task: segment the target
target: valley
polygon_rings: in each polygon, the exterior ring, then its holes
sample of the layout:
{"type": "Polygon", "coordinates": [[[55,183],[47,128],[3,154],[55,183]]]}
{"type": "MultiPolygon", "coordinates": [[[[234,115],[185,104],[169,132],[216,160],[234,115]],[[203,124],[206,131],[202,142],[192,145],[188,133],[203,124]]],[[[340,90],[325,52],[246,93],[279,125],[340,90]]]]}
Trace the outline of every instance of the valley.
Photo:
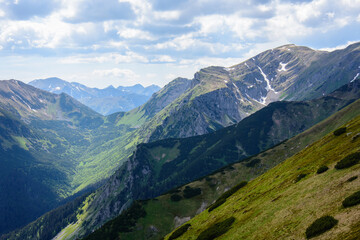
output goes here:
{"type": "MultiPolygon", "coordinates": [[[[1,239],[62,239],[76,239],[88,236],[93,239],[105,232],[121,236],[121,239],[159,239],[191,218],[201,218],[205,213],[200,214],[223,192],[242,180],[251,181],[246,189],[263,176],[286,164],[325,136],[352,119],[351,126],[356,131],[356,120],[359,113],[360,80],[356,78],[360,64],[360,43],[355,43],[344,49],[331,52],[315,50],[294,45],[286,45],[263,52],[239,64],[229,67],[207,67],[196,72],[193,79],[176,78],[159,90],[154,86],[148,90],[138,86],[138,93],[133,88],[134,94],[143,94],[150,98],[145,103],[129,111],[113,113],[105,116],[93,110],[96,97],[112,95],[108,92],[131,90],[110,88],[92,94],[89,103],[85,100],[93,89],[89,88],[76,97],[81,103],[65,93],[76,87],[86,87],[56,79],[47,79],[65,85],[60,89],[50,89],[46,79],[33,81],[31,86],[15,80],[0,81],[0,148],[2,176],[0,180],[1,190],[0,209],[4,224],[0,229],[1,239]],[[140,214],[129,227],[122,232],[116,231],[117,221],[123,224],[122,213],[130,214],[134,205],[140,214]],[[170,200],[172,195],[186,191],[196,195],[179,201],[170,200]],[[138,207],[148,213],[144,217],[138,207]],[[134,225],[143,230],[133,231],[134,225]],[[53,92],[37,89],[34,85],[53,92]],[[156,218],[164,219],[159,223],[156,218]]],[[[195,222],[189,233],[195,229],[201,229],[202,225],[195,222]]],[[[349,149],[356,149],[355,145],[349,142],[349,149]]],[[[111,113],[109,109],[102,109],[103,113],[111,113]]],[[[108,105],[106,100],[100,100],[103,104],[108,105]]],[[[314,168],[315,162],[308,168],[314,168]]]]}

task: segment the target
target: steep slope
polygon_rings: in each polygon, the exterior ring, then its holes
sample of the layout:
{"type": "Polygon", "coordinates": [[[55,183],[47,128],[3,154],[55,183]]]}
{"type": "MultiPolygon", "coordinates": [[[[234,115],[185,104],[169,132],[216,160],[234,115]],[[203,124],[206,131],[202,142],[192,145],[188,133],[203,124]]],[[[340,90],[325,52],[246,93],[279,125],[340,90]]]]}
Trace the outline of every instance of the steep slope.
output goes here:
{"type": "Polygon", "coordinates": [[[1,134],[0,139],[0,216],[0,234],[9,231],[24,225],[35,219],[42,214],[57,206],[59,202],[66,194],[70,190],[67,185],[70,169],[63,167],[72,163],[65,159],[60,159],[51,152],[45,150],[50,143],[49,139],[44,138],[40,132],[17,119],[5,110],[0,109],[0,130],[1,134]]]}
{"type": "MultiPolygon", "coordinates": [[[[29,122],[34,119],[49,120],[63,120],[72,122],[79,125],[85,126],[86,121],[91,121],[93,120],[101,122],[101,115],[87,107],[86,107],[65,94],[61,94],[59,95],[50,93],[36,88],[16,80],[4,80],[0,82],[0,107],[10,112],[15,116],[26,122],[29,122]]],[[[93,128],[97,126],[89,126],[93,128]]]]}
{"type": "MultiPolygon", "coordinates": [[[[104,178],[98,173],[103,173],[102,169],[106,168],[111,170],[123,163],[131,154],[137,144],[143,142],[144,138],[137,128],[150,119],[158,112],[181,95],[190,86],[190,80],[182,78],[178,78],[168,84],[158,92],[154,94],[147,103],[127,113],[117,113],[107,116],[107,121],[121,130],[120,132],[113,132],[114,138],[102,142],[98,142],[98,145],[94,145],[81,155],[79,161],[84,163],[76,167],[78,173],[74,178],[72,183],[75,187],[77,191],[84,188],[84,182],[91,183],[95,183],[104,178]],[[90,181],[88,176],[94,176],[90,181]],[[87,182],[83,180],[87,178],[87,182]]],[[[108,171],[106,176],[110,176],[112,172],[108,171]]],[[[111,132],[112,128],[107,129],[111,132]]]]}
{"type": "Polygon", "coordinates": [[[248,181],[262,174],[283,161],[299,152],[320,138],[333,131],[357,116],[360,116],[360,100],[358,100],[325,120],[304,132],[270,149],[244,160],[221,169],[212,174],[193,182],[172,190],[163,195],[151,200],[137,202],[125,212],[107,223],[97,231],[85,238],[86,240],[99,239],[115,239],[118,235],[120,239],[148,239],[152,240],[159,239],[203,211],[223,193],[236,185],[242,181],[248,181]],[[187,189],[201,189],[201,194],[191,197],[184,197],[187,189]],[[138,212],[146,213],[139,216],[138,212]],[[130,215],[132,220],[128,220],[130,215]]]}
{"type": "MultiPolygon", "coordinates": [[[[272,102],[280,100],[300,100],[317,98],[326,95],[341,86],[353,80],[359,71],[360,61],[360,43],[356,43],[345,49],[333,52],[317,51],[309,48],[292,45],[287,45],[266,51],[244,62],[229,68],[219,67],[209,67],[201,70],[195,74],[190,85],[185,91],[181,90],[179,96],[160,111],[155,114],[153,118],[142,126],[137,132],[145,138],[142,142],[154,141],[162,139],[193,136],[208,133],[236,123],[245,117],[272,102]]],[[[128,113],[121,123],[128,124],[146,122],[136,120],[143,118],[144,111],[138,110],[128,113]]]]}
{"type": "MultiPolygon", "coordinates": [[[[332,80],[344,84],[352,80],[348,75],[336,74],[335,70],[330,72],[327,78],[322,78],[323,68],[316,68],[307,74],[306,69],[321,58],[321,61],[332,63],[325,66],[335,69],[340,65],[346,67],[351,72],[357,72],[360,55],[358,51],[359,42],[339,52],[350,61],[342,63],[342,58],[326,59],[333,56],[327,52],[319,51],[293,45],[288,45],[266,51],[242,63],[229,68],[217,67],[211,67],[200,70],[192,80],[182,79],[177,79],[170,83],[157,93],[145,104],[125,114],[117,120],[117,126],[123,125],[135,129],[119,138],[96,147],[82,157],[94,171],[85,174],[96,174],[100,162],[121,163],[131,155],[137,144],[169,138],[187,137],[209,133],[238,122],[248,115],[262,108],[271,102],[279,99],[290,98],[295,100],[303,98],[306,91],[315,91],[312,85],[302,85],[303,92],[292,90],[294,83],[298,81],[300,75],[312,79],[318,83],[323,83],[332,80]],[[106,153],[103,149],[107,149],[106,153]]],[[[74,180],[74,184],[81,187],[83,177],[79,175],[79,178],[74,180]]],[[[323,96],[324,91],[311,94],[314,98],[323,96]]],[[[335,89],[334,84],[328,84],[327,93],[335,89]]],[[[79,171],[82,171],[83,166],[79,166],[79,171]]]]}
{"type": "Polygon", "coordinates": [[[353,81],[360,77],[360,61],[359,57],[360,51],[360,43],[355,43],[342,50],[338,50],[324,54],[316,61],[314,62],[300,74],[296,82],[293,83],[289,88],[286,99],[291,100],[296,100],[311,99],[321,95],[325,95],[330,92],[346,83],[346,82],[353,81]]]}
{"type": "MultiPolygon", "coordinates": [[[[324,83],[330,79],[342,82],[354,80],[346,75],[337,75],[335,70],[325,79],[321,75],[323,68],[315,68],[306,75],[306,69],[318,61],[330,62],[329,53],[292,45],[288,45],[267,51],[232,68],[212,67],[200,70],[192,80],[178,79],[153,96],[148,103],[128,113],[113,114],[103,119],[103,124],[84,132],[78,127],[67,139],[72,140],[71,144],[62,145],[63,141],[56,145],[71,146],[81,140],[82,146],[76,149],[70,147],[64,156],[75,156],[74,173],[71,178],[70,185],[74,192],[80,191],[90,184],[95,183],[111,175],[114,169],[125,161],[135,149],[137,144],[161,139],[185,137],[212,132],[235,123],[252,113],[278,99],[293,99],[302,98],[305,94],[290,90],[302,75],[318,83],[324,83]]],[[[159,182],[157,195],[164,190],[194,179],[196,175],[200,176],[236,160],[256,153],[302,131],[340,108],[342,104],[336,105],[337,100],[331,97],[330,99],[321,99],[313,106],[320,105],[319,111],[306,111],[308,103],[295,104],[283,105],[276,103],[263,112],[264,116],[259,118],[244,129],[246,137],[228,139],[230,148],[222,142],[203,141],[204,149],[197,141],[181,144],[181,148],[191,152],[191,144],[201,146],[192,152],[195,161],[192,167],[203,162],[209,163],[192,177],[190,173],[183,177],[181,172],[172,178],[170,173],[173,169],[176,161],[168,161],[160,155],[160,161],[150,161],[149,170],[156,174],[150,181],[159,182]],[[200,151],[213,146],[221,152],[223,146],[228,157],[223,159],[217,155],[215,150],[209,151],[209,155],[202,155],[200,151]],[[255,145],[247,144],[244,139],[251,135],[251,139],[257,139],[255,145]],[[314,117],[302,118],[302,112],[315,115],[314,117]],[[277,123],[285,125],[289,130],[276,128],[277,123]],[[288,120],[281,115],[289,110],[288,120]],[[245,132],[246,128],[254,128],[253,132],[245,132]],[[267,125],[266,118],[272,119],[271,124],[267,125]],[[260,123],[262,131],[255,131],[260,123]],[[300,124],[297,119],[301,119],[304,123],[300,124]],[[234,141],[240,148],[235,147],[234,141]]],[[[92,219],[89,214],[89,228],[115,215],[129,206],[120,201],[129,198],[129,203],[137,196],[135,191],[126,193],[122,192],[114,198],[108,199],[104,196],[104,201],[114,201],[104,205],[103,219],[92,219]]],[[[347,68],[351,74],[356,72],[359,60],[357,45],[355,44],[343,51],[344,59],[334,59],[331,66],[335,69],[340,66],[347,68]],[[346,58],[347,62],[341,63],[346,58]]],[[[183,154],[178,154],[177,140],[170,140],[169,146],[165,146],[166,155],[186,164],[189,159],[185,159],[183,154]]],[[[56,132],[64,132],[68,122],[66,118],[63,124],[49,121],[46,133],[51,134],[50,128],[60,126],[56,132]]],[[[304,84],[303,91],[314,92],[313,97],[320,97],[324,92],[316,92],[312,86],[304,84]]],[[[156,151],[164,151],[160,146],[154,153],[152,160],[159,158],[156,151]]],[[[335,90],[335,85],[329,84],[327,91],[335,90]]],[[[147,145],[142,145],[138,148],[148,151],[147,145]]],[[[94,205],[87,211],[93,214],[94,205]]],[[[36,128],[43,128],[44,122],[36,128]]],[[[118,178],[127,178],[125,174],[118,178]]],[[[241,134],[240,130],[234,132],[241,134]]],[[[343,100],[343,104],[349,103],[343,100]]],[[[140,170],[139,176],[143,175],[140,170]]]]}
{"type": "Polygon", "coordinates": [[[268,148],[307,129],[360,97],[360,81],[356,81],[348,85],[344,86],[337,91],[323,98],[305,102],[279,102],[273,103],[245,119],[237,124],[206,135],[182,139],[169,139],[151,143],[138,145],[132,156],[102,188],[98,189],[94,198],[88,207],[85,219],[81,220],[80,234],[84,234],[102,224],[108,219],[117,215],[135,199],[146,199],[154,197],[171,188],[192,181],[228,164],[238,161],[268,148]],[[338,96],[333,98],[332,94],[338,96]]]}
{"type": "Polygon", "coordinates": [[[339,136],[332,133],[303,150],[249,183],[244,187],[228,197],[224,203],[211,212],[207,210],[187,223],[191,225],[184,234],[175,239],[210,239],[202,238],[205,230],[230,217],[234,217],[234,222],[226,227],[226,231],[221,233],[221,239],[305,239],[308,227],[317,219],[325,215],[335,217],[336,225],[331,229],[322,234],[318,227],[319,236],[314,239],[359,239],[359,205],[348,207],[343,206],[343,200],[359,190],[359,178],[360,170],[359,163],[341,170],[336,168],[337,163],[348,156],[355,153],[359,154],[360,117],[358,116],[344,126],[347,131],[339,136]],[[328,170],[321,173],[316,173],[321,166],[328,166],[328,170]]]}
{"type": "Polygon", "coordinates": [[[84,85],[74,82],[70,83],[58,78],[48,78],[46,79],[38,79],[30,82],[29,84],[40,89],[59,94],[61,93],[65,93],[71,96],[87,106],[104,115],[106,115],[121,111],[128,111],[145,103],[150,98],[152,94],[158,91],[160,87],[153,85],[145,87],[139,84],[133,86],[127,87],[120,86],[116,88],[110,86],[104,89],[90,88],[84,85]]]}
{"type": "MultiPolygon", "coordinates": [[[[72,183],[74,175],[81,174],[75,167],[82,164],[79,160],[83,153],[102,142],[108,141],[119,136],[128,130],[120,126],[116,127],[110,117],[104,117],[65,94],[53,94],[33,87],[19,81],[12,80],[8,81],[0,81],[0,163],[1,167],[0,184],[0,214],[2,218],[0,226],[0,234],[22,226],[37,218],[42,214],[57,206],[66,198],[75,193],[75,187],[72,183]]],[[[98,169],[98,175],[83,178],[82,190],[110,176],[119,165],[105,165],[98,169]]]]}
{"type": "Polygon", "coordinates": [[[117,124],[126,124],[130,125],[134,127],[138,127],[153,117],[171,103],[179,97],[187,90],[191,87],[191,80],[184,78],[176,78],[159,91],[153,94],[153,96],[143,105],[131,111],[126,113],[120,120],[117,124]]]}

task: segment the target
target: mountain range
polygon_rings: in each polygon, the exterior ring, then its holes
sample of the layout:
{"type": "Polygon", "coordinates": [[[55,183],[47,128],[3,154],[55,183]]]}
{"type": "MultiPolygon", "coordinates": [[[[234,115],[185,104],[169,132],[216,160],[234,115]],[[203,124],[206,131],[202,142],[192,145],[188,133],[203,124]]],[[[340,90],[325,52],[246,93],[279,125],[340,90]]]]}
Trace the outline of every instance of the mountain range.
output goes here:
{"type": "MultiPolygon", "coordinates": [[[[193,79],[177,78],[152,95],[146,103],[128,112],[118,112],[104,116],[85,106],[65,93],[50,93],[15,80],[0,82],[1,138],[1,147],[3,174],[1,178],[0,209],[5,224],[0,225],[0,234],[25,225],[49,210],[61,204],[66,204],[42,216],[22,229],[3,236],[4,239],[50,239],[57,235],[57,239],[75,239],[87,235],[121,213],[129,213],[128,209],[135,200],[154,198],[168,191],[205,176],[235,162],[256,167],[249,172],[238,172],[240,176],[245,174],[249,181],[297,152],[293,151],[265,164],[260,160],[245,160],[254,155],[273,147],[289,138],[293,137],[341,110],[352,106],[359,97],[359,82],[356,77],[360,71],[360,44],[356,43],[344,49],[331,52],[318,51],[305,47],[287,45],[266,51],[231,68],[209,67],[196,72],[193,79]],[[83,197],[72,199],[85,193],[83,197]]],[[[335,123],[328,125],[322,136],[301,139],[300,145],[313,142],[358,113],[354,110],[343,118],[339,117],[332,118],[335,123]]],[[[175,227],[168,224],[161,233],[165,235],[175,227]]],[[[161,236],[154,229],[150,233],[158,240],[161,236]]],[[[195,185],[191,185],[190,195],[198,192],[195,185]]],[[[212,194],[213,201],[221,193],[215,190],[212,194]]],[[[116,89],[110,87],[107,94],[116,89]]],[[[42,88],[50,88],[45,83],[42,88]]],[[[300,151],[300,146],[292,145],[300,151]]]]}
{"type": "Polygon", "coordinates": [[[99,113],[103,115],[108,115],[117,112],[126,112],[145,103],[150,98],[153,93],[157,92],[160,88],[159,86],[153,85],[145,87],[139,84],[127,87],[121,86],[115,88],[112,86],[102,89],[94,88],[90,88],[82,84],[75,82],[68,82],[58,78],[52,77],[54,78],[39,79],[29,82],[30,85],[49,92],[58,94],[65,93],[99,113]]]}
{"type": "MultiPolygon", "coordinates": [[[[344,108],[330,117],[302,133],[252,157],[246,158],[217,170],[213,173],[194,181],[170,190],[166,193],[155,198],[142,201],[136,201],[129,209],[105,224],[105,225],[84,239],[90,240],[102,238],[103,239],[115,239],[115,236],[121,236],[120,239],[160,239],[181,225],[213,205],[226,192],[243,182],[251,180],[263,174],[269,170],[287,159],[297,155],[298,153],[312,145],[315,142],[334,130],[339,128],[360,115],[360,101],[358,100],[344,108]],[[188,189],[200,189],[202,193],[189,197],[186,193],[188,189]],[[136,213],[140,211],[147,213],[140,215],[136,213]],[[131,215],[131,221],[126,221],[129,217],[131,215]]],[[[352,132],[350,139],[356,136],[357,132],[352,132]]]]}

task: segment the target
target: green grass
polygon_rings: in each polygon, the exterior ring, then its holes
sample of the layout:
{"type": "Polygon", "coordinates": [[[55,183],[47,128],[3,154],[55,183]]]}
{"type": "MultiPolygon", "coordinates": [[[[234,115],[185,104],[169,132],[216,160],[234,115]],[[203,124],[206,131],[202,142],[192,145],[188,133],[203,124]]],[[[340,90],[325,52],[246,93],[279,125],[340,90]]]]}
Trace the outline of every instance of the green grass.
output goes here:
{"type": "MultiPolygon", "coordinates": [[[[178,202],[171,201],[172,192],[158,197],[154,200],[150,200],[144,207],[147,213],[146,217],[138,221],[137,226],[137,231],[126,233],[121,233],[121,239],[144,239],[155,240],[170,232],[178,226],[176,219],[183,219],[192,218],[205,209],[225,192],[229,189],[242,181],[247,181],[263,173],[305,148],[309,148],[311,143],[338,128],[350,119],[354,117],[354,113],[360,114],[360,101],[345,108],[341,111],[301,134],[251,158],[243,162],[233,164],[232,168],[227,168],[211,175],[188,184],[193,188],[201,188],[202,194],[190,199],[183,199],[178,202]],[[261,159],[261,167],[250,168],[245,165],[256,159],[261,159]],[[159,231],[149,236],[150,226],[154,226],[159,231]]],[[[317,169],[322,165],[327,163],[320,162],[316,164],[310,172],[302,168],[300,173],[296,168],[291,178],[292,185],[295,178],[302,173],[307,173],[310,175],[295,184],[302,185],[310,177],[316,174],[317,169]]],[[[273,201],[274,205],[284,197],[280,193],[271,197],[269,201],[273,201]]],[[[318,176],[329,174],[332,169],[318,176]]],[[[187,185],[178,188],[182,191],[187,185]]],[[[340,140],[346,135],[337,137],[340,140]]],[[[215,213],[223,211],[216,209],[215,213]]],[[[357,133],[353,133],[350,137],[357,133]]],[[[334,167],[329,165],[331,169],[334,167]]],[[[249,211],[245,209],[242,211],[249,211]]]]}
{"type": "Polygon", "coordinates": [[[17,142],[19,146],[25,150],[29,150],[28,145],[27,147],[27,142],[26,138],[18,136],[13,136],[13,139],[17,142]]]}
{"type": "Polygon", "coordinates": [[[348,131],[353,133],[348,136],[342,135],[337,137],[331,134],[316,142],[271,170],[252,181],[241,191],[228,198],[225,204],[221,205],[215,213],[205,211],[188,222],[193,226],[180,239],[196,239],[199,234],[214,223],[225,217],[234,216],[237,220],[232,228],[221,239],[303,239],[309,222],[313,222],[319,217],[326,215],[334,216],[340,222],[336,228],[320,235],[325,239],[340,239],[345,230],[350,236],[353,231],[357,231],[357,227],[352,227],[359,221],[356,212],[360,209],[356,207],[345,209],[341,208],[342,200],[347,196],[349,191],[354,191],[358,189],[358,182],[354,181],[339,188],[339,184],[343,184],[347,179],[360,171],[359,165],[340,171],[332,169],[320,175],[315,174],[319,165],[327,165],[333,167],[339,159],[343,158],[350,153],[359,151],[360,147],[359,143],[351,141],[352,136],[360,131],[360,116],[347,124],[348,131]],[[308,173],[307,177],[296,183],[292,180],[304,171],[308,173]]]}

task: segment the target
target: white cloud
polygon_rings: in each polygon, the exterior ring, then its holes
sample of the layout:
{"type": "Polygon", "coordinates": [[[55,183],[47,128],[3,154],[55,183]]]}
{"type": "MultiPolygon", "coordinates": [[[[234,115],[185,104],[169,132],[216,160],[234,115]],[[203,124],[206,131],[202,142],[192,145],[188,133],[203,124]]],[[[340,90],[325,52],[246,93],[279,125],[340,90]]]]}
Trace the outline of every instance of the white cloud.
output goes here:
{"type": "Polygon", "coordinates": [[[124,63],[134,63],[132,62],[144,63],[148,62],[147,58],[138,54],[137,53],[128,51],[124,54],[110,53],[106,54],[92,55],[93,56],[84,55],[72,56],[60,59],[59,58],[59,63],[66,64],[74,64],[93,63],[113,63],[117,64],[124,63]]]}
{"type": "Polygon", "coordinates": [[[180,62],[181,65],[193,66],[198,69],[205,67],[212,66],[222,66],[229,67],[237,64],[245,60],[244,58],[211,58],[205,57],[207,58],[200,58],[195,60],[193,59],[185,59],[181,61],[180,62]]]}
{"type": "Polygon", "coordinates": [[[166,55],[160,55],[162,56],[157,56],[151,61],[154,62],[175,62],[176,60],[170,56],[166,55]]]}
{"type": "Polygon", "coordinates": [[[166,80],[169,81],[174,80],[177,76],[173,74],[169,73],[171,74],[167,74],[165,77],[166,80]]]}
{"type": "MultiPolygon", "coordinates": [[[[288,43],[309,45],[314,41],[316,47],[343,45],[350,40],[360,39],[359,27],[360,21],[360,0],[318,0],[304,1],[280,0],[258,1],[253,0],[245,1],[228,0],[220,2],[213,0],[180,1],[130,0],[53,0],[41,11],[34,10],[39,4],[38,0],[31,1],[19,0],[17,7],[25,3],[31,8],[24,8],[26,17],[22,18],[20,12],[14,12],[9,6],[15,2],[0,0],[0,49],[2,55],[25,56],[33,59],[37,56],[54,57],[56,63],[63,66],[62,71],[74,65],[81,71],[87,66],[86,70],[91,74],[93,67],[113,70],[120,66],[129,69],[145,79],[153,70],[144,71],[144,66],[156,66],[158,78],[163,79],[173,71],[178,75],[185,71],[188,76],[191,71],[210,65],[229,66],[264,50],[288,43]],[[124,17],[118,15],[126,8],[129,13],[124,17]],[[319,38],[328,38],[323,43],[319,38]]],[[[106,76],[96,74],[96,80],[106,76]]],[[[95,76],[90,74],[82,79],[91,78],[95,76]]],[[[28,61],[30,67],[37,61],[28,61]]],[[[20,67],[12,72],[23,71],[20,67]]]]}
{"type": "Polygon", "coordinates": [[[128,39],[137,38],[135,39],[140,39],[153,40],[154,38],[150,36],[151,35],[147,32],[140,30],[136,29],[132,29],[128,28],[126,29],[118,30],[118,35],[124,38],[128,39]]]}
{"type": "MultiPolygon", "coordinates": [[[[345,44],[339,45],[335,47],[331,48],[324,48],[318,49],[324,51],[329,51],[329,52],[337,50],[346,48],[348,46],[357,42],[359,41],[349,41],[345,44]]],[[[360,39],[359,40],[360,42],[360,39]]]]}
{"type": "Polygon", "coordinates": [[[181,14],[181,12],[179,11],[154,11],[154,15],[155,19],[162,20],[175,20],[179,18],[181,14]]]}

